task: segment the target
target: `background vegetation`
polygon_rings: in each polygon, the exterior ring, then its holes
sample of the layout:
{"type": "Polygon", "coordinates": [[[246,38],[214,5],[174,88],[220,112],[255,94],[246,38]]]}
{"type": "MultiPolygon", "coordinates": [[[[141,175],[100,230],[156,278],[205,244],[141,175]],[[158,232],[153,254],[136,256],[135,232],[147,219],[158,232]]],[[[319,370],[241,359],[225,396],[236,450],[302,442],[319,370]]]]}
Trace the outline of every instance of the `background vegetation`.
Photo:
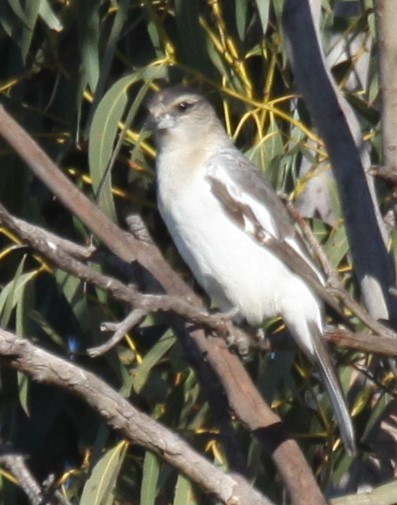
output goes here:
{"type": "MultiPolygon", "coordinates": [[[[346,289],[360,301],[360,290],[354,274],[344,220],[326,150],[295,87],[283,35],[280,1],[218,0],[58,0],[6,0],[0,3],[0,102],[38,142],[74,184],[112,220],[124,228],[126,216],[137,212],[167,259],[190,285],[195,283],[180,260],[159,217],[155,203],[153,142],[144,128],[145,111],[143,105],[148,95],[165,84],[183,82],[196,85],[208,94],[237,145],[264,171],[279,192],[289,196],[308,220],[331,265],[340,272],[346,289]]],[[[223,446],[217,420],[185,348],[178,341],[166,314],[151,313],[112,350],[93,360],[86,350],[104,342],[107,337],[100,329],[102,322],[124,320],[130,307],[74,275],[69,274],[27,245],[5,225],[0,230],[0,326],[96,373],[139,408],[174,431],[222,469],[234,469],[223,446]]],[[[16,370],[4,367],[0,373],[0,440],[28,456],[28,466],[40,483],[54,475],[54,485],[71,504],[205,503],[207,499],[187,479],[155,456],[111,430],[100,416],[67,391],[34,382],[16,370]]],[[[315,374],[303,357],[290,350],[267,354],[255,352],[245,364],[258,389],[284,421],[289,432],[297,439],[324,493],[354,493],[359,487],[376,485],[394,477],[395,437],[391,424],[395,407],[395,377],[392,366],[374,355],[334,348],[343,385],[348,395],[360,450],[357,459],[344,454],[328,401],[315,374]]],[[[371,0],[360,2],[323,2],[320,14],[321,39],[329,69],[358,117],[363,137],[369,144],[372,165],[382,163],[378,69],[374,7],[371,0]]],[[[1,169],[0,202],[14,215],[83,245],[99,245],[89,229],[63,205],[4,142],[0,148],[1,169]]],[[[283,503],[284,485],[257,438],[252,437],[236,416],[231,419],[246,474],[256,487],[278,503],[283,503]]],[[[376,181],[381,212],[388,217],[389,251],[397,256],[391,209],[393,195],[390,180],[376,181]]],[[[27,502],[12,474],[0,468],[0,501],[7,505],[27,502]]],[[[101,251],[90,264],[94,269],[126,279],[124,272],[101,251]]],[[[280,320],[268,323],[268,334],[280,331],[280,320]]],[[[364,329],[356,316],[347,314],[357,331],[364,329]]]]}

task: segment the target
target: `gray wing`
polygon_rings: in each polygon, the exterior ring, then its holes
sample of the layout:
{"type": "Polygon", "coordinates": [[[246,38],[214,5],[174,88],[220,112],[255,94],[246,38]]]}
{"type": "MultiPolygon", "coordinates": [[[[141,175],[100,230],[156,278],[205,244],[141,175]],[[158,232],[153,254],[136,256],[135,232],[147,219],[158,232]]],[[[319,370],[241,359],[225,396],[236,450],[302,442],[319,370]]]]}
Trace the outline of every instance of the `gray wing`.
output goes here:
{"type": "Polygon", "coordinates": [[[230,218],[282,260],[292,271],[304,279],[313,290],[340,314],[340,309],[339,305],[326,289],[320,274],[307,254],[284,206],[272,187],[257,168],[243,155],[236,149],[227,149],[209,159],[207,166],[207,178],[211,186],[211,190],[219,200],[230,218]]]}
{"type": "Polygon", "coordinates": [[[253,235],[261,234],[261,241],[266,242],[268,246],[277,248],[277,254],[282,249],[289,251],[292,256],[291,260],[285,259],[282,253],[283,259],[294,272],[297,268],[289,264],[297,254],[304,261],[317,279],[321,279],[319,273],[311,262],[300,237],[297,233],[283,204],[273,188],[260,171],[243,155],[236,149],[229,149],[221,151],[211,158],[207,164],[207,176],[213,192],[221,202],[225,209],[234,220],[244,227],[247,232],[253,235]]]}
{"type": "Polygon", "coordinates": [[[211,159],[209,165],[209,176],[215,179],[224,181],[227,186],[229,192],[237,199],[249,204],[252,208],[261,224],[268,233],[272,233],[276,237],[281,239],[295,236],[295,229],[285,208],[274,189],[259,170],[243,155],[236,149],[229,149],[223,151],[211,159]],[[267,218],[264,213],[268,214],[267,218]]]}

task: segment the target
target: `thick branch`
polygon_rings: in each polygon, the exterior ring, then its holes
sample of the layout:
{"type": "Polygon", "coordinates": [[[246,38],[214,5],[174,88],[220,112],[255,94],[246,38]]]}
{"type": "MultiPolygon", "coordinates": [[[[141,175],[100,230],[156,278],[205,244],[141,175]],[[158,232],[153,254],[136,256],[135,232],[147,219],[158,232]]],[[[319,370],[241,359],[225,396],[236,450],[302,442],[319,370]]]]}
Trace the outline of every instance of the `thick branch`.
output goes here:
{"type": "Polygon", "coordinates": [[[112,428],[121,432],[125,437],[155,453],[208,492],[215,495],[222,503],[254,504],[271,505],[271,502],[262,496],[240,477],[237,482],[233,477],[227,475],[196,452],[179,437],[135,408],[131,404],[95,375],[71,363],[59,358],[0,328],[0,355],[5,358],[5,363],[40,382],[60,387],[80,397],[97,412],[112,428]]]}
{"type": "Polygon", "coordinates": [[[352,333],[342,330],[336,329],[332,329],[326,332],[325,336],[329,343],[336,345],[340,347],[363,352],[392,357],[397,357],[397,344],[396,339],[385,336],[375,336],[363,333],[352,333]]]}
{"type": "MultiPolygon", "coordinates": [[[[396,339],[384,336],[376,336],[366,333],[352,333],[348,331],[336,328],[330,328],[325,332],[324,336],[328,343],[344,349],[348,349],[365,353],[372,353],[379,356],[397,357],[397,343],[396,339]]],[[[277,334],[269,336],[257,345],[258,349],[265,352],[279,352],[297,350],[297,346],[295,342],[288,333],[277,334]]]]}
{"type": "Polygon", "coordinates": [[[373,317],[387,319],[397,313],[397,303],[389,294],[389,289],[394,283],[392,264],[384,243],[377,218],[377,205],[371,195],[360,156],[368,158],[357,121],[349,106],[338,90],[329,71],[325,65],[312,17],[309,1],[297,2],[286,0],[284,11],[284,27],[295,77],[316,126],[324,140],[335,175],[343,208],[350,246],[358,279],[366,306],[373,317]]]}
{"type": "Polygon", "coordinates": [[[377,26],[377,35],[378,51],[380,70],[380,78],[382,94],[382,118],[381,123],[383,143],[384,165],[385,170],[396,174],[397,170],[397,145],[396,141],[397,121],[397,35],[396,27],[397,25],[397,2],[393,2],[382,0],[377,0],[374,4],[376,14],[377,26]]]}

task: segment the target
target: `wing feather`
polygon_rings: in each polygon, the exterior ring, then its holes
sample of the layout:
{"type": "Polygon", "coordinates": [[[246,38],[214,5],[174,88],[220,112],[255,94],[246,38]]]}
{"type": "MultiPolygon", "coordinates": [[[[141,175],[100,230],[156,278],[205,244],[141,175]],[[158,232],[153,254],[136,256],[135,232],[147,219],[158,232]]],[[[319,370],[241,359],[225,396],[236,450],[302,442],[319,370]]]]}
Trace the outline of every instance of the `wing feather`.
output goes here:
{"type": "Polygon", "coordinates": [[[343,316],[339,304],[329,293],[326,289],[321,275],[306,253],[300,237],[297,233],[284,206],[272,187],[255,166],[244,156],[238,150],[223,150],[207,162],[207,179],[211,186],[212,191],[219,200],[231,219],[276,255],[295,273],[304,279],[313,290],[335,310],[343,316]]]}
{"type": "Polygon", "coordinates": [[[249,206],[259,222],[266,232],[280,239],[295,236],[295,231],[288,214],[280,199],[268,181],[264,178],[262,173],[243,155],[237,150],[225,150],[209,160],[208,167],[208,176],[223,183],[231,197],[245,205],[249,206]]]}
{"type": "Polygon", "coordinates": [[[342,439],[347,450],[353,455],[356,453],[356,447],[353,427],[351,419],[342,390],[341,384],[338,377],[335,372],[334,365],[321,333],[314,323],[310,325],[310,332],[314,349],[315,363],[317,363],[322,380],[328,392],[338,423],[342,439]]]}

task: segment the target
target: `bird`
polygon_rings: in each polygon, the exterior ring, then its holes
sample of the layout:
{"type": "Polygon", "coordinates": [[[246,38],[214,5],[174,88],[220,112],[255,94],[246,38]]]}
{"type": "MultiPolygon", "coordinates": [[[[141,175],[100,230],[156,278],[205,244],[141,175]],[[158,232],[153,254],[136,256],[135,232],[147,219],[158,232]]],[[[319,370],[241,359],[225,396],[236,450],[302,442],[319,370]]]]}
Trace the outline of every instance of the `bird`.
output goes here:
{"type": "Polygon", "coordinates": [[[158,210],[181,256],[192,272],[195,278],[221,311],[233,317],[237,322],[246,321],[249,325],[258,326],[269,318],[281,317],[298,346],[316,367],[329,395],[346,451],[352,455],[356,453],[355,434],[343,392],[324,338],[324,317],[323,303],[313,287],[316,282],[324,287],[322,276],[309,255],[282,201],[264,175],[232,142],[214,108],[203,94],[192,88],[180,84],[167,87],[153,94],[147,104],[150,125],[153,130],[156,149],[156,185],[158,210]]]}

